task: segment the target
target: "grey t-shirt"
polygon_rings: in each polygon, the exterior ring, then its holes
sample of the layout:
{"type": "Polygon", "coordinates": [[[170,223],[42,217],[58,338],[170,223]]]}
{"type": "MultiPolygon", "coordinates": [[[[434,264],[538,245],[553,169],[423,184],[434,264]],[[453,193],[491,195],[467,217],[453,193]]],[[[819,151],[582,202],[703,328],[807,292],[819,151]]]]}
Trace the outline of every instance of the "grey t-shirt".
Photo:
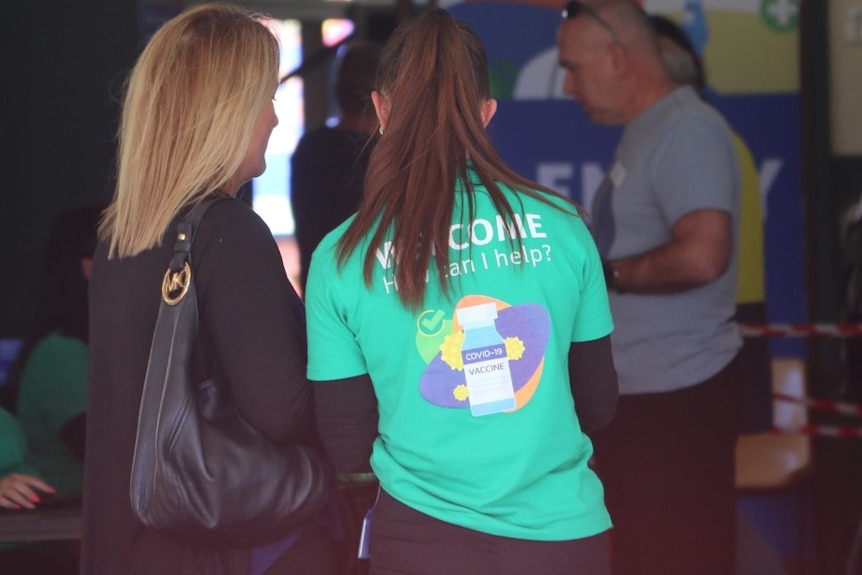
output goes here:
{"type": "Polygon", "coordinates": [[[612,260],[640,254],[667,243],[672,239],[672,227],[677,220],[695,210],[708,208],[724,210],[732,215],[734,243],[730,265],[720,278],[703,286],[673,294],[648,294],[610,293],[611,310],[616,327],[612,341],[621,394],[664,392],[696,385],[717,373],[733,359],[742,343],[737,325],[731,321],[735,308],[741,177],[730,129],[718,113],[703,102],[691,88],[683,87],[672,92],[627,125],[610,169],[600,188],[593,205],[593,231],[602,258],[612,260]]]}

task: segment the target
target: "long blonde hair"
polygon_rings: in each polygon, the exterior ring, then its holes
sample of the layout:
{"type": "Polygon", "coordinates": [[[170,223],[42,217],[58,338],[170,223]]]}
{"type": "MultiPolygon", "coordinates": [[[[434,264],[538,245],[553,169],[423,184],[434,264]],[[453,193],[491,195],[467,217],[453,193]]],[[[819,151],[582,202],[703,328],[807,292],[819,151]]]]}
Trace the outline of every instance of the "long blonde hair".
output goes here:
{"type": "Polygon", "coordinates": [[[109,257],[129,257],[161,244],[170,223],[185,205],[197,202],[213,194],[235,192],[223,189],[237,171],[245,155],[258,114],[276,87],[279,62],[278,42],[268,28],[252,13],[229,5],[209,4],[193,8],[168,21],[154,35],[139,58],[127,82],[119,133],[118,176],[114,199],[106,211],[99,230],[100,238],[110,242],[109,257]]]}

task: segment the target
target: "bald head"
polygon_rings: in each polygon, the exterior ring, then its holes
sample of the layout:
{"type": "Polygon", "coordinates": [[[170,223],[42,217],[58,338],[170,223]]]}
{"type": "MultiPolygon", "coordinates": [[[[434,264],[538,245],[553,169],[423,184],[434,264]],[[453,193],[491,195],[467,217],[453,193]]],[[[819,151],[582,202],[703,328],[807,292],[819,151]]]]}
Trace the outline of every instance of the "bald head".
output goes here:
{"type": "Polygon", "coordinates": [[[634,0],[586,0],[571,4],[558,33],[559,64],[566,70],[564,90],[579,103],[596,123],[614,125],[627,123],[675,87],[663,65],[654,28],[648,16],[634,0]]]}

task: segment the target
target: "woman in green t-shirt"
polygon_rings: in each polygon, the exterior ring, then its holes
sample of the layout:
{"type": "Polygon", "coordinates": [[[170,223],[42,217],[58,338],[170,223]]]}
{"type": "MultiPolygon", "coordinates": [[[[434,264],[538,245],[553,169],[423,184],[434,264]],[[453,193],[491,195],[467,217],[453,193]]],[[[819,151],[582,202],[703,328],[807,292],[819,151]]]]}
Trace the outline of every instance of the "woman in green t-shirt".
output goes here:
{"type": "Polygon", "coordinates": [[[15,414],[25,435],[29,451],[27,462],[56,488],[61,498],[80,497],[82,491],[86,418],[88,354],[88,279],[96,242],[98,224],[104,205],[89,204],[66,210],[54,220],[43,257],[38,307],[30,331],[17,357],[6,386],[14,399],[15,414]]]}
{"type": "Polygon", "coordinates": [[[575,204],[513,172],[497,154],[484,130],[498,109],[491,95],[487,59],[480,37],[442,9],[431,9],[399,26],[384,48],[373,98],[381,134],[370,157],[359,213],[324,238],[313,255],[306,295],[309,353],[308,376],[314,383],[318,427],[330,458],[343,473],[373,471],[381,484],[370,533],[370,574],[409,573],[416,575],[609,574],[607,532],[611,525],[599,480],[588,464],[593,450],[585,431],[606,425],[614,415],[618,391],[608,337],[613,328],[599,255],[575,204]]]}
{"type": "MultiPolygon", "coordinates": [[[[36,475],[36,471],[26,463],[27,447],[23,433],[15,417],[4,409],[0,408],[0,508],[5,510],[25,512],[35,509],[49,497],[55,493],[55,489],[36,475]]],[[[72,575],[77,572],[77,564],[73,553],[64,545],[28,543],[1,543],[0,548],[0,573],[7,575],[72,575]]]]}
{"type": "Polygon", "coordinates": [[[40,501],[40,492],[47,493],[54,493],[54,488],[35,475],[36,471],[25,462],[27,451],[26,441],[19,425],[13,415],[4,409],[0,408],[0,507],[8,509],[34,509],[40,501]]]}

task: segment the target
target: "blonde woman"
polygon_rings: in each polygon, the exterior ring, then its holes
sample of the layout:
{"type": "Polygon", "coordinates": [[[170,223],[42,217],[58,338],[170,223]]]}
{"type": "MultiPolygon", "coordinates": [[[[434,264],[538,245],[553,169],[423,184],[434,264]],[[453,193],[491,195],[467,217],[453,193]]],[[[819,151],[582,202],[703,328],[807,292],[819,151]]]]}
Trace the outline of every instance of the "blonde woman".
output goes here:
{"type": "Polygon", "coordinates": [[[197,230],[193,251],[200,323],[194,372],[202,379],[216,375],[226,382],[243,417],[272,440],[309,444],[315,441],[311,390],[305,376],[304,322],[300,303],[285,273],[279,252],[268,227],[246,204],[234,198],[240,185],[265,171],[264,148],[277,121],[272,101],[277,86],[278,48],[276,39],[256,17],[238,8],[203,4],[170,20],[154,35],[134,67],[127,85],[119,136],[118,180],[114,199],[105,213],[91,276],[90,368],[82,573],[93,575],[180,573],[240,575],[263,573],[331,574],[333,553],[327,533],[315,520],[264,551],[193,541],[149,529],[136,519],[129,502],[130,474],[139,403],[159,301],[161,279],[172,255],[174,226],[193,204],[217,195],[228,199],[212,205],[197,230]]]}

